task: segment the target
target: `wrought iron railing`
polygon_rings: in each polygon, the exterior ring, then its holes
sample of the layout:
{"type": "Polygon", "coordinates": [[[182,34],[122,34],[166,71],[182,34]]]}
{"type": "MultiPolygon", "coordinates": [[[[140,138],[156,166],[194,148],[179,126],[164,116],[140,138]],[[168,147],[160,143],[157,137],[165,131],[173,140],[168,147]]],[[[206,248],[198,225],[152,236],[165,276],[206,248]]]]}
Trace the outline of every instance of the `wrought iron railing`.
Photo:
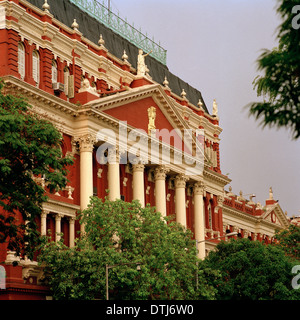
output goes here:
{"type": "Polygon", "coordinates": [[[153,40],[148,37],[147,34],[145,35],[140,31],[119,16],[114,13],[102,3],[96,0],[70,0],[70,2],[74,4],[94,18],[101,22],[103,24],[129,41],[145,52],[149,52],[152,51],[151,56],[165,65],[167,61],[167,51],[153,40]]]}

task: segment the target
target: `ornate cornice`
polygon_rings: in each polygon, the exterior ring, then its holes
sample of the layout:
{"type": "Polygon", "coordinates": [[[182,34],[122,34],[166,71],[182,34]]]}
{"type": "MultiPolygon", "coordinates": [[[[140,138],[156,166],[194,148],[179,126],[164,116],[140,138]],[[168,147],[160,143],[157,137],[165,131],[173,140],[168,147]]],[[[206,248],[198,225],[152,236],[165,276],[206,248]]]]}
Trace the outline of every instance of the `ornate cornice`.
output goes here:
{"type": "Polygon", "coordinates": [[[13,76],[5,76],[1,79],[3,79],[5,83],[5,94],[20,95],[26,98],[29,103],[35,105],[39,102],[39,107],[43,106],[57,110],[68,116],[76,117],[78,114],[78,106],[63,100],[36,87],[29,84],[13,76]]]}
{"type": "Polygon", "coordinates": [[[276,224],[265,220],[260,216],[253,216],[248,213],[235,209],[227,205],[223,205],[223,219],[226,220],[226,215],[230,215],[230,216],[241,220],[242,221],[247,221],[253,224],[253,228],[260,229],[266,227],[270,229],[281,229],[286,227],[289,225],[281,226],[276,224]]]}
{"type": "Polygon", "coordinates": [[[130,67],[130,72],[123,70],[121,66],[126,64],[125,62],[108,52],[106,56],[110,59],[105,59],[105,65],[101,62],[103,57],[94,52],[98,51],[102,48],[82,35],[81,31],[75,31],[70,27],[55,19],[53,15],[38,8],[29,2],[24,0],[19,1],[31,10],[26,12],[26,10],[13,2],[4,1],[3,5],[9,8],[10,14],[16,19],[6,20],[7,28],[16,30],[22,37],[32,41],[38,46],[42,48],[47,48],[52,51],[55,55],[68,62],[71,63],[73,58],[72,54],[72,50],[77,53],[76,63],[80,65],[84,71],[93,76],[99,76],[98,68],[104,67],[107,73],[102,73],[102,77],[115,87],[120,87],[120,77],[129,84],[133,81],[135,69],[130,67]],[[49,19],[36,19],[38,18],[30,12],[36,12],[39,17],[47,15],[53,23],[49,23],[49,19]],[[78,36],[78,38],[71,37],[75,32],[78,36]],[[65,33],[61,32],[63,30],[67,31],[65,33]],[[72,35],[67,37],[67,34],[72,35]]]}
{"type": "Polygon", "coordinates": [[[227,214],[229,214],[232,216],[241,218],[242,220],[246,220],[251,222],[254,223],[259,223],[260,217],[250,215],[249,213],[243,212],[233,208],[225,204],[223,204],[223,216],[227,214]]]}
{"type": "Polygon", "coordinates": [[[203,172],[204,179],[207,180],[211,181],[217,184],[222,187],[223,187],[230,183],[232,181],[228,177],[218,173],[209,169],[205,168],[203,172]]]}

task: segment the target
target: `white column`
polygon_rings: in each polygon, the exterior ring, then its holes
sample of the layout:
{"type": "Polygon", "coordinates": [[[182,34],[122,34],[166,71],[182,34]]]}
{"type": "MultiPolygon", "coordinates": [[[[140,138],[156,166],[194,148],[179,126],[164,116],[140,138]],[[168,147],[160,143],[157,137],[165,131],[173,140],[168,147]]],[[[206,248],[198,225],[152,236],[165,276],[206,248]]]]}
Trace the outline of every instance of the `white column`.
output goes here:
{"type": "Polygon", "coordinates": [[[133,164],[133,199],[135,200],[139,200],[141,204],[142,207],[146,206],[145,205],[145,199],[144,180],[144,171],[145,167],[144,164],[133,164]]]}
{"type": "Polygon", "coordinates": [[[60,241],[61,237],[61,218],[64,216],[60,214],[56,214],[55,217],[55,241],[58,242],[60,241]]]}
{"type": "Polygon", "coordinates": [[[181,174],[176,176],[175,181],[175,203],[176,221],[181,224],[185,227],[187,226],[186,221],[186,198],[185,191],[186,183],[187,179],[185,175],[181,174]]]}
{"type": "Polygon", "coordinates": [[[166,216],[167,212],[166,211],[166,187],[165,183],[166,179],[166,175],[169,170],[164,166],[160,166],[155,169],[155,193],[156,211],[161,213],[162,216],[166,216]]]}
{"type": "Polygon", "coordinates": [[[41,234],[42,236],[46,236],[47,234],[47,214],[49,214],[49,212],[47,211],[43,211],[41,215],[41,234]]]}
{"type": "Polygon", "coordinates": [[[119,150],[116,148],[110,148],[108,151],[108,184],[109,194],[108,196],[109,200],[114,201],[118,199],[120,199],[120,167],[119,163],[120,159],[119,150]]]}
{"type": "Polygon", "coordinates": [[[75,218],[71,217],[69,219],[69,246],[70,248],[74,247],[75,243],[75,218]]]}
{"type": "Polygon", "coordinates": [[[203,259],[205,258],[205,234],[204,213],[204,204],[203,200],[204,190],[204,184],[200,182],[194,185],[194,212],[195,234],[195,238],[197,242],[198,254],[197,252],[198,258],[203,259]]]}
{"type": "MultiPolygon", "coordinates": [[[[79,144],[80,152],[80,205],[81,211],[85,210],[88,206],[90,202],[90,199],[93,195],[93,150],[95,139],[89,134],[77,138],[79,144]]],[[[84,232],[84,226],[82,223],[81,227],[81,231],[84,232]]]]}
{"type": "Polygon", "coordinates": [[[90,197],[93,196],[93,152],[94,140],[90,134],[83,136],[78,139],[80,146],[80,205],[82,211],[87,208],[90,201],[90,197]]]}

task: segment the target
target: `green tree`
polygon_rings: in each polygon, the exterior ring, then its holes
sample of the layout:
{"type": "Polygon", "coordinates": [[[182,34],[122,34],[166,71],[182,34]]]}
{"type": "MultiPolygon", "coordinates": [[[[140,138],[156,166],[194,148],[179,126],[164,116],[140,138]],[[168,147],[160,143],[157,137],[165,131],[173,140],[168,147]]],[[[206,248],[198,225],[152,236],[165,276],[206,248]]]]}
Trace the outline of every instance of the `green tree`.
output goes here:
{"type": "Polygon", "coordinates": [[[51,274],[49,280],[55,299],[92,299],[96,297],[104,300],[106,296],[105,269],[106,264],[117,266],[109,270],[109,282],[110,298],[115,299],[149,299],[213,299],[216,290],[205,281],[205,274],[218,276],[216,272],[212,272],[208,269],[201,270],[198,276],[199,290],[196,290],[196,283],[197,261],[195,243],[191,236],[191,232],[175,222],[169,222],[149,206],[142,208],[138,200],[129,203],[119,200],[114,202],[97,198],[92,198],[90,207],[82,213],[81,222],[85,227],[85,233],[78,241],[75,247],[70,249],[62,244],[50,243],[45,245],[39,258],[45,266],[45,272],[51,274]],[[141,271],[137,271],[137,264],[141,266],[141,271]]]}
{"type": "Polygon", "coordinates": [[[8,242],[8,249],[16,251],[19,255],[21,251],[32,258],[39,236],[37,231],[36,218],[42,213],[42,203],[48,200],[44,189],[34,181],[33,177],[44,177],[48,190],[54,192],[66,186],[67,181],[66,177],[68,165],[73,164],[71,159],[62,157],[61,146],[61,133],[48,121],[41,119],[31,111],[31,107],[23,98],[10,95],[5,95],[1,92],[5,84],[0,80],[0,243],[8,242]],[[19,218],[20,214],[23,221],[19,218]]]}
{"type": "Polygon", "coordinates": [[[291,283],[293,276],[291,272],[293,265],[281,249],[273,245],[265,245],[257,241],[251,241],[247,239],[233,240],[226,242],[223,241],[217,245],[216,250],[210,253],[203,263],[206,267],[218,269],[221,273],[222,277],[214,281],[214,286],[218,287],[217,299],[224,300],[239,300],[243,299],[250,300],[281,300],[300,299],[300,292],[292,288],[291,283]]]}
{"type": "Polygon", "coordinates": [[[278,47],[271,50],[265,49],[257,61],[258,65],[258,70],[264,74],[258,77],[254,80],[254,87],[257,91],[258,96],[263,96],[263,102],[252,103],[250,107],[250,114],[255,116],[257,119],[261,118],[263,126],[267,125],[281,127],[287,127],[291,128],[294,140],[300,137],[300,83],[299,79],[300,73],[300,29],[295,28],[294,21],[297,17],[293,8],[300,3],[298,0],[280,0],[278,3],[277,13],[281,16],[283,23],[280,25],[277,38],[279,42],[278,47]]]}
{"type": "Polygon", "coordinates": [[[300,261],[300,227],[291,224],[288,229],[285,229],[280,231],[276,233],[275,237],[278,241],[278,246],[282,248],[287,255],[293,259],[298,259],[296,260],[300,261]]]}

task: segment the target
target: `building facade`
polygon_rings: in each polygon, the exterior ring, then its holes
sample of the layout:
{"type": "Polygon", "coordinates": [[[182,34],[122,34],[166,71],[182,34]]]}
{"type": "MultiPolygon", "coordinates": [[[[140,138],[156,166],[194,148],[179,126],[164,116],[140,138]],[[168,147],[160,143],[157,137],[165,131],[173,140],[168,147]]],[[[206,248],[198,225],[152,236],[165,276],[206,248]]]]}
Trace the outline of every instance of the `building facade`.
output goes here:
{"type": "MultiPolygon", "coordinates": [[[[166,65],[166,53],[160,46],[138,33],[145,52],[135,44],[134,35],[128,38],[120,32],[123,21],[110,14],[106,20],[108,10],[102,6],[93,8],[87,5],[89,1],[0,0],[0,76],[5,82],[5,94],[20,94],[28,100],[34,112],[52,122],[63,136],[62,153],[72,154],[75,160],[74,165],[69,168],[68,183],[65,189],[55,194],[49,194],[49,201],[43,205],[43,212],[37,223],[43,236],[51,229],[53,241],[59,241],[62,233],[66,245],[72,247],[80,225],[77,219],[77,212],[86,209],[92,196],[107,197],[111,200],[120,199],[130,202],[136,198],[144,207],[147,203],[155,207],[164,216],[171,216],[187,228],[191,229],[198,244],[199,257],[203,258],[222,239],[227,239],[226,234],[237,231],[238,236],[270,243],[276,231],[288,227],[289,221],[270,191],[265,206],[244,198],[242,193],[238,196],[224,189],[232,181],[221,172],[220,143],[221,128],[219,124],[218,105],[214,100],[210,113],[200,92],[170,72],[166,65]]],[[[17,258],[4,244],[0,244],[0,261],[6,272],[6,290],[0,288],[0,299],[44,299],[48,294],[48,288],[42,285],[43,274],[36,262],[23,257],[17,258]]],[[[37,182],[47,189],[43,178],[36,178],[37,182]]]]}

